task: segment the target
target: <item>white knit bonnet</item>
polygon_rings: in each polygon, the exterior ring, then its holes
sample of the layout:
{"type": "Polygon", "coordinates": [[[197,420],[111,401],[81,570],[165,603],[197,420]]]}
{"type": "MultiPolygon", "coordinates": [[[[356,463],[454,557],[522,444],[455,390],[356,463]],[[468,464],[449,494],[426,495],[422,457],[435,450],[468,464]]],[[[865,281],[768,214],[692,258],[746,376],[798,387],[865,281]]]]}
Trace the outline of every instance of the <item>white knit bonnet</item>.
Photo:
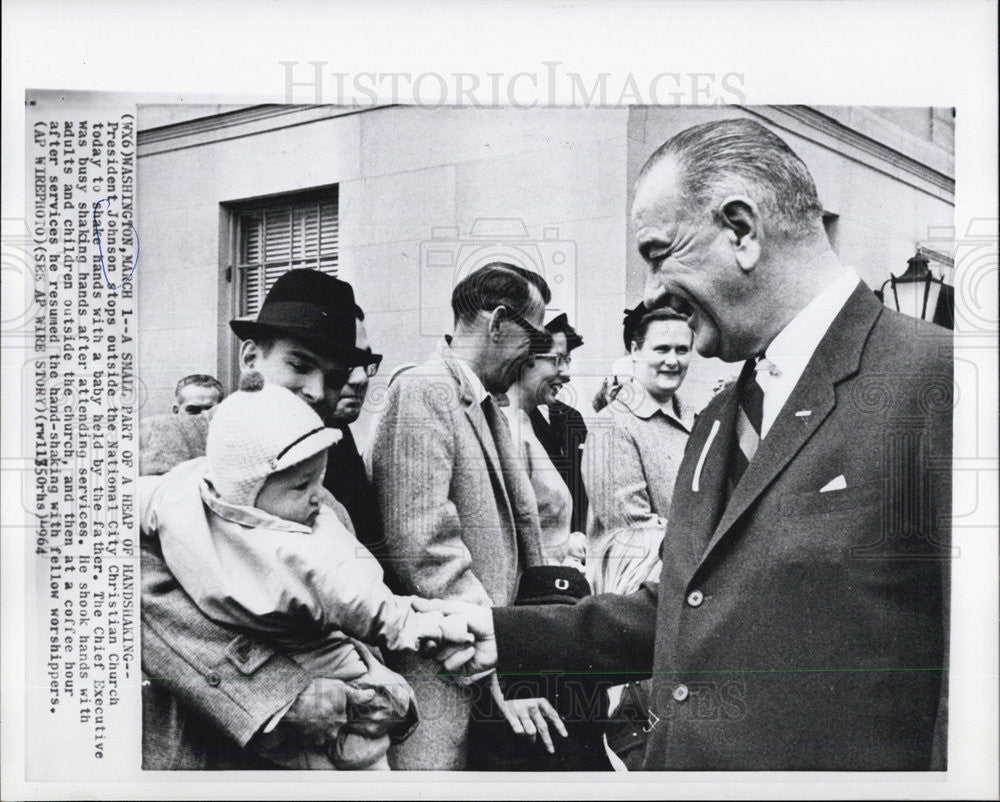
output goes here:
{"type": "Polygon", "coordinates": [[[239,389],[219,404],[210,423],[206,447],[208,466],[207,478],[223,500],[234,505],[254,506],[256,499],[268,476],[305,460],[326,449],[341,438],[341,431],[325,427],[321,419],[306,402],[281,385],[265,383],[260,373],[252,372],[243,377],[239,389]]]}

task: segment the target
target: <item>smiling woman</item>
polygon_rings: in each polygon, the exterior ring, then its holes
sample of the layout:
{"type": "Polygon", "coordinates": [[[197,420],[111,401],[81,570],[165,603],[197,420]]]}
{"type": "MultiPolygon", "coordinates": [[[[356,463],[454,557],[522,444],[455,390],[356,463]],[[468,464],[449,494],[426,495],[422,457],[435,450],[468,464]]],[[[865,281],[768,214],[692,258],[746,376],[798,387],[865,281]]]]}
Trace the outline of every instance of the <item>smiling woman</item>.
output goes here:
{"type": "Polygon", "coordinates": [[[643,316],[632,336],[633,378],[625,383],[613,402],[602,411],[584,447],[583,473],[593,511],[588,526],[588,577],[595,592],[630,593],[658,570],[659,548],[665,533],[675,478],[693,421],[693,410],[676,396],[687,374],[693,336],[684,317],[670,309],[658,309],[643,316]]]}
{"type": "Polygon", "coordinates": [[[668,309],[661,309],[647,314],[641,321],[630,346],[635,364],[635,375],[649,395],[659,404],[667,404],[684,380],[690,361],[693,334],[683,316],[668,309]]]}
{"type": "MultiPolygon", "coordinates": [[[[630,338],[635,377],[625,383],[614,400],[601,412],[584,445],[583,472],[592,511],[588,527],[587,575],[594,593],[633,594],[643,582],[659,578],[661,545],[665,535],[675,479],[693,422],[693,411],[678,400],[677,391],[685,379],[690,359],[693,335],[686,318],[671,309],[661,308],[642,316],[630,338]]],[[[630,769],[638,769],[645,743],[644,718],[648,703],[646,683],[627,685],[622,702],[613,712],[607,732],[608,743],[630,769]]]]}

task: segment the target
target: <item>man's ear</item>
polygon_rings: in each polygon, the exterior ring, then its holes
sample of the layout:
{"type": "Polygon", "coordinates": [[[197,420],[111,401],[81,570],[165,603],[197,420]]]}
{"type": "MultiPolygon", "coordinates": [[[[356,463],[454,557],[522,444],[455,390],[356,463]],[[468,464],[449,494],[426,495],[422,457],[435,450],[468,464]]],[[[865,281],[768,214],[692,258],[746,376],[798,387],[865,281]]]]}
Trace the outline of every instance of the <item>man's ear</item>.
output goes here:
{"type": "Polygon", "coordinates": [[[507,312],[506,308],[502,306],[497,306],[490,315],[487,325],[489,335],[492,340],[496,341],[500,339],[501,335],[501,322],[505,319],[507,312]]]}
{"type": "Polygon", "coordinates": [[[246,340],[241,343],[239,354],[239,359],[240,365],[243,369],[248,370],[254,368],[257,361],[260,355],[260,348],[253,340],[246,340]]]}
{"type": "Polygon", "coordinates": [[[760,258],[762,241],[762,221],[759,208],[753,200],[745,196],[731,196],[723,200],[717,208],[717,218],[727,231],[737,262],[742,270],[748,272],[755,267],[760,258]]]}

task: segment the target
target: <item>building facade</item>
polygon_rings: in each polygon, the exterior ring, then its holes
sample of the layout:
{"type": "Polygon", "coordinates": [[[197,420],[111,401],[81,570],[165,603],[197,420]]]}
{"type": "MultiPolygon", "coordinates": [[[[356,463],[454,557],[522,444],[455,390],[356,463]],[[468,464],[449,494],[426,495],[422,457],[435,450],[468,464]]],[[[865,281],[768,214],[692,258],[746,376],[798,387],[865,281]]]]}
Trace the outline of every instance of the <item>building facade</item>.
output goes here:
{"type": "MultiPolygon", "coordinates": [[[[422,360],[452,323],[448,301],[453,284],[468,271],[497,258],[517,261],[544,274],[554,291],[551,315],[565,310],[587,341],[574,355],[572,384],[563,391],[568,401],[589,414],[591,397],[622,351],[621,312],[641,299],[645,268],[630,237],[628,214],[635,177],[649,154],[672,134],[699,122],[748,115],[771,127],[800,154],[815,176],[833,248],[876,290],[921,248],[931,255],[933,273],[950,281],[948,259],[954,202],[954,119],[951,109],[777,106],[634,107],[563,109],[265,106],[240,107],[140,106],[138,223],[143,258],[137,271],[143,415],[169,411],[175,381],[188,373],[215,373],[229,389],[235,375],[235,348],[227,321],[254,312],[269,284],[283,271],[300,265],[326,270],[352,283],[375,350],[386,357],[359,425],[362,437],[379,404],[380,388],[395,366],[422,360]]],[[[697,408],[705,404],[718,380],[736,373],[735,366],[695,358],[685,390],[697,408]]]]}

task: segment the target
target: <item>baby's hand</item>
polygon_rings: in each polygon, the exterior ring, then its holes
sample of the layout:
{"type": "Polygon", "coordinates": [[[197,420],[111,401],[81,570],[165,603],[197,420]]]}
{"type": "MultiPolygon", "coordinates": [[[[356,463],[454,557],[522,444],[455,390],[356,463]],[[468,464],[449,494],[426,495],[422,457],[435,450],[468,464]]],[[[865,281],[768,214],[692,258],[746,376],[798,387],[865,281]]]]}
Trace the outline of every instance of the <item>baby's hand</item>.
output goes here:
{"type": "Polygon", "coordinates": [[[567,556],[568,561],[574,561],[582,565],[586,562],[588,541],[586,535],[580,532],[572,532],[569,537],[569,544],[567,556]]]}
{"type": "Polygon", "coordinates": [[[474,635],[469,632],[466,619],[462,616],[453,614],[446,616],[437,611],[423,613],[417,613],[417,625],[419,648],[420,653],[425,656],[434,656],[442,646],[457,644],[469,644],[474,642],[474,635]]]}
{"type": "Polygon", "coordinates": [[[427,656],[433,654],[439,646],[442,639],[441,625],[445,617],[443,613],[436,611],[415,613],[416,637],[420,654],[427,656]]]}
{"type": "Polygon", "coordinates": [[[469,644],[474,643],[475,637],[468,627],[468,620],[462,615],[453,613],[444,617],[440,623],[440,630],[443,641],[447,644],[469,644]]]}

